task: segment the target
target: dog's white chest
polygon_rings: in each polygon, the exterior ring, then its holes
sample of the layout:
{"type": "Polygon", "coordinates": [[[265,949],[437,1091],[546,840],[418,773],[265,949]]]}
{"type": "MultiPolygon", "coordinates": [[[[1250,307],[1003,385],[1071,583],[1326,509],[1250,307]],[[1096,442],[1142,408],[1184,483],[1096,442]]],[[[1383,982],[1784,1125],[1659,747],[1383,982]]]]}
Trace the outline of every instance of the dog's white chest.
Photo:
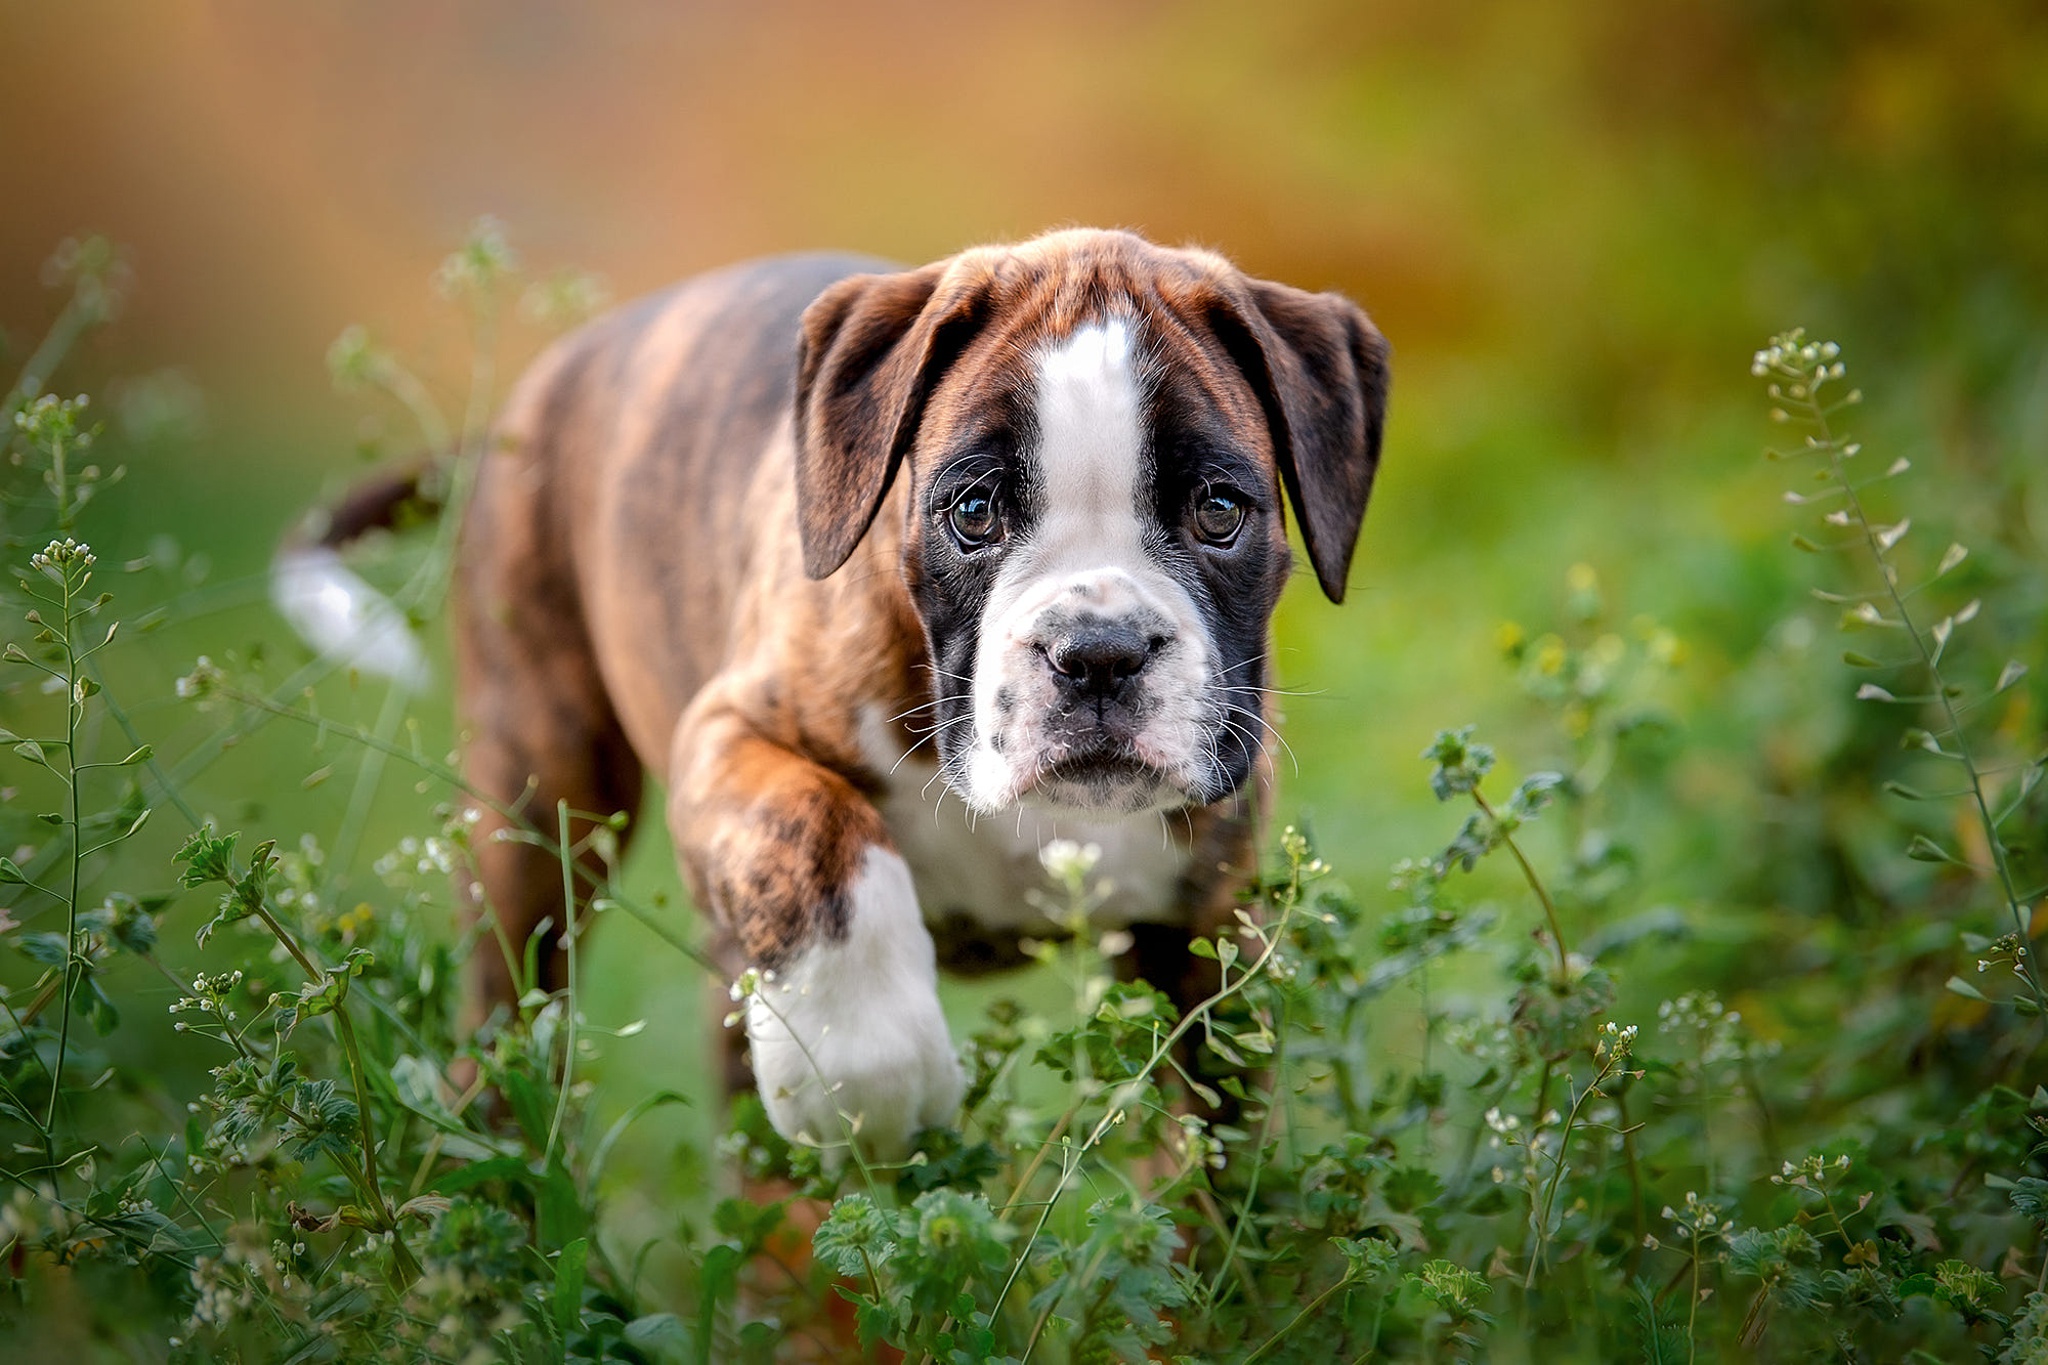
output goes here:
{"type": "Polygon", "coordinates": [[[1091,918],[1101,928],[1141,921],[1167,921],[1176,917],[1178,892],[1190,855],[1158,813],[1099,823],[1029,809],[976,818],[960,800],[936,781],[921,791],[932,770],[904,764],[879,806],[898,848],[912,872],[922,913],[930,924],[963,918],[984,929],[1030,933],[1053,929],[1043,907],[1047,897],[1059,898],[1040,861],[1041,850],[1058,838],[1101,849],[1092,879],[1109,883],[1109,894],[1091,918]]]}

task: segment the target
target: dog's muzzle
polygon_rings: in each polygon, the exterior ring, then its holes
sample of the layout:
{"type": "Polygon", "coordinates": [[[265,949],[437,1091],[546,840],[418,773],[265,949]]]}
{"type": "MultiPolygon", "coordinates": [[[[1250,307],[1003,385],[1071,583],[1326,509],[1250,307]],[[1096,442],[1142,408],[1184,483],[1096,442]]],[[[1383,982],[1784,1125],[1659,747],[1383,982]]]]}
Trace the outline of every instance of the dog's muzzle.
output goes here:
{"type": "Polygon", "coordinates": [[[1200,736],[1206,648],[1148,592],[1121,570],[1090,570],[1045,582],[1016,603],[995,639],[1001,648],[980,662],[982,752],[978,757],[985,809],[1021,799],[1040,805],[1099,813],[1127,813],[1186,800],[1192,755],[1208,748],[1200,736]]]}

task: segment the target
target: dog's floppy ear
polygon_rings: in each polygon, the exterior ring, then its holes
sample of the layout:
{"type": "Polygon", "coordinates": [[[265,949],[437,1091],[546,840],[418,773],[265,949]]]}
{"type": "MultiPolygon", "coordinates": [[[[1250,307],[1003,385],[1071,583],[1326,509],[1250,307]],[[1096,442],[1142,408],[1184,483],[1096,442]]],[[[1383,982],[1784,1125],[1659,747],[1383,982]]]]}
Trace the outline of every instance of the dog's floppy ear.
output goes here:
{"type": "Polygon", "coordinates": [[[903,457],[913,444],[930,391],[971,335],[979,314],[978,291],[940,290],[946,262],[900,273],[859,275],[835,282],[809,305],[802,317],[795,410],[798,518],[805,570],[814,580],[827,577],[845,563],[872,522],[903,457]]]}
{"type": "Polygon", "coordinates": [[[1230,298],[1229,290],[1215,320],[1218,334],[1244,371],[1265,408],[1281,476],[1321,587],[1332,602],[1342,602],[1355,546],[1379,459],[1388,388],[1388,344],[1364,312],[1350,300],[1333,293],[1313,294],[1266,281],[1245,280],[1248,302],[1230,298]]]}

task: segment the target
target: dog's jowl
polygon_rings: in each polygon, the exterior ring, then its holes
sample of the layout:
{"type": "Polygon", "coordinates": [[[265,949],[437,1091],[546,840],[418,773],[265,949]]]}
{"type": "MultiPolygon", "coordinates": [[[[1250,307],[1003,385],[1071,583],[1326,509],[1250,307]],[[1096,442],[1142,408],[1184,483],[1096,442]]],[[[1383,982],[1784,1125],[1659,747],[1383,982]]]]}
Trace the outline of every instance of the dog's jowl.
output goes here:
{"type": "MultiPolygon", "coordinates": [[[[1324,592],[1340,599],[1378,457],[1387,381],[1385,342],[1350,301],[1252,279],[1210,252],[1164,249],[1124,232],[1069,231],[903,270],[866,259],[806,255],[748,264],[697,279],[600,320],[554,346],[515,389],[476,481],[460,547],[458,656],[470,778],[551,828],[558,801],[584,813],[634,809],[646,774],[666,787],[668,824],[694,898],[715,922],[722,963],[758,985],[743,1009],[754,1077],[775,1127],[792,1140],[895,1154],[956,1111],[963,1081],[936,994],[937,970],[1014,963],[1020,936],[1049,931],[1026,893],[1040,882],[1039,849],[1055,836],[1098,844],[1113,891],[1101,914],[1132,929],[1131,968],[1187,1004],[1215,986],[1185,942],[1227,921],[1270,736],[1269,620],[1292,563],[1284,524],[1291,514],[1324,592]]],[[[551,854],[527,842],[480,840],[480,898],[516,943],[558,921],[562,881],[551,854]]],[[[478,952],[472,987],[479,1017],[514,993],[500,953],[478,952]]],[[[564,968],[553,950],[540,955],[551,986],[564,968]]]]}

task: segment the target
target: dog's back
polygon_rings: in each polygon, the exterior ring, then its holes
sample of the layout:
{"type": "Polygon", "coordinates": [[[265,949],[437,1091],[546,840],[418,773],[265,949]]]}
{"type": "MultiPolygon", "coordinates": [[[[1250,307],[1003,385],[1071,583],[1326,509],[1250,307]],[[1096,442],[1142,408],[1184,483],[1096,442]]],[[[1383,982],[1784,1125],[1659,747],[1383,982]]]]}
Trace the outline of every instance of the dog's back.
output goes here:
{"type": "Polygon", "coordinates": [[[795,385],[798,325],[803,309],[832,281],[889,266],[870,257],[804,253],[749,262],[701,276],[594,321],[556,344],[519,382],[506,406],[464,530],[464,593],[488,602],[497,624],[604,655],[623,721],[645,753],[658,750],[681,710],[726,652],[717,644],[732,626],[735,600],[763,544],[740,533],[768,451],[789,451],[775,436],[789,421],[795,385]],[[604,544],[635,546],[634,558],[591,551],[604,544]]]}

